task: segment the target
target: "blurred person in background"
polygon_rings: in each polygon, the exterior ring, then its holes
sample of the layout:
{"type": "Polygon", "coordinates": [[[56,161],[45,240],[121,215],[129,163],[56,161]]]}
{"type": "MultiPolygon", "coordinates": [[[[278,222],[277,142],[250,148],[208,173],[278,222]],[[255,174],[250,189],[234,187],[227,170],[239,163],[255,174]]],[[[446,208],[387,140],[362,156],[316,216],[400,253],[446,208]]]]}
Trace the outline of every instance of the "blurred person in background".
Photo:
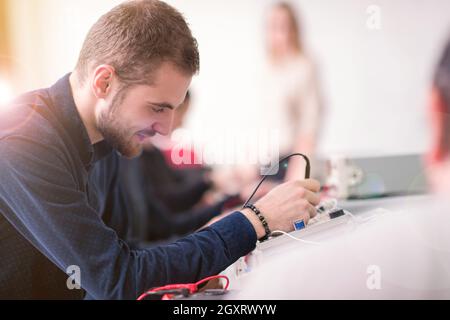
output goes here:
{"type": "Polygon", "coordinates": [[[450,299],[450,201],[449,197],[450,191],[450,38],[436,69],[429,101],[429,118],[432,130],[432,145],[426,158],[428,180],[433,192],[432,196],[414,201],[405,201],[405,206],[358,227],[355,231],[349,233],[332,241],[314,244],[302,244],[301,250],[291,250],[288,256],[279,256],[263,265],[250,274],[243,288],[234,298],[241,299],[428,299],[450,299]]]}
{"type": "MultiPolygon", "coordinates": [[[[280,154],[281,158],[295,152],[303,153],[312,158],[316,151],[321,113],[321,103],[316,69],[313,61],[306,51],[303,43],[301,26],[297,15],[293,7],[288,2],[279,2],[272,6],[269,11],[266,23],[266,37],[267,63],[262,78],[262,87],[261,92],[262,104],[256,117],[266,129],[278,131],[279,135],[280,154]]],[[[288,180],[304,176],[304,163],[302,159],[292,158],[286,172],[286,166],[281,166],[277,178],[288,180]]]]}

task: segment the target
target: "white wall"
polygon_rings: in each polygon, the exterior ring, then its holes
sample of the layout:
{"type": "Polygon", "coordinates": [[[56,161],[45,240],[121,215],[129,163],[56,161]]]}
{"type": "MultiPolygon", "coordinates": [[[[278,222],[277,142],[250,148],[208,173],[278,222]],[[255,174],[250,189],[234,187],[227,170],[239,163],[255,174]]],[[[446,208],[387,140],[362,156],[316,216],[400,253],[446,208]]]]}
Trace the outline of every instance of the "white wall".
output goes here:
{"type": "MultiPolygon", "coordinates": [[[[328,115],[323,122],[323,137],[320,148],[325,152],[336,151],[382,154],[421,151],[427,147],[427,131],[425,117],[426,94],[435,62],[444,40],[450,31],[450,0],[339,0],[297,0],[296,5],[301,9],[307,45],[320,67],[323,89],[328,115]],[[371,3],[380,6],[382,15],[382,28],[378,31],[369,30],[366,26],[367,15],[366,10],[371,3]]],[[[203,127],[212,122],[216,129],[246,127],[247,119],[255,112],[258,93],[254,84],[264,58],[263,45],[263,19],[268,0],[231,0],[227,1],[209,0],[170,0],[187,18],[200,45],[202,64],[201,74],[194,81],[195,106],[188,123],[190,127],[203,127]]],[[[115,0],[12,0],[14,10],[11,14],[15,29],[14,44],[17,70],[16,89],[22,91],[48,85],[73,68],[84,37],[90,26],[102,13],[121,1],[115,0]]]]}

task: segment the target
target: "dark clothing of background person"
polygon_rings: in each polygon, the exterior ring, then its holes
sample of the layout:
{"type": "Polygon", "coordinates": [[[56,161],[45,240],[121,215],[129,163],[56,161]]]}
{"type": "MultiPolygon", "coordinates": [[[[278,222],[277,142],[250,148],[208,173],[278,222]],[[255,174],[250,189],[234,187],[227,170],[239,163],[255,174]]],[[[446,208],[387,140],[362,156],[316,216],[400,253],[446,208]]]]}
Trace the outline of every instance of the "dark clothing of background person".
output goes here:
{"type": "Polygon", "coordinates": [[[167,163],[164,155],[157,147],[149,149],[145,150],[139,159],[141,171],[147,180],[151,182],[154,187],[151,191],[150,197],[157,196],[164,205],[174,213],[183,212],[190,209],[200,202],[203,196],[212,186],[211,182],[207,181],[205,176],[209,169],[203,168],[175,169],[167,163]]]}
{"type": "MultiPolygon", "coordinates": [[[[150,151],[146,151],[142,156],[132,160],[121,158],[120,179],[122,190],[125,192],[127,201],[131,207],[132,217],[133,234],[138,240],[148,242],[163,241],[178,236],[186,235],[195,231],[206,224],[213,218],[220,214],[224,208],[226,203],[234,197],[228,197],[212,206],[191,209],[178,214],[173,214],[172,210],[160,198],[160,194],[156,191],[160,188],[162,177],[167,175],[158,173],[162,172],[169,172],[176,169],[168,168],[162,163],[158,163],[160,160],[165,162],[164,158],[159,157],[160,153],[152,151],[150,156],[155,161],[148,161],[150,151]],[[159,179],[154,178],[159,175],[159,179]]],[[[174,180],[172,183],[167,183],[166,186],[171,185],[175,190],[178,186],[174,180]]],[[[185,196],[189,196],[189,191],[186,189],[185,196]]],[[[187,188],[186,184],[179,187],[181,188],[187,188]]],[[[173,198],[172,202],[178,201],[173,198]]]]}

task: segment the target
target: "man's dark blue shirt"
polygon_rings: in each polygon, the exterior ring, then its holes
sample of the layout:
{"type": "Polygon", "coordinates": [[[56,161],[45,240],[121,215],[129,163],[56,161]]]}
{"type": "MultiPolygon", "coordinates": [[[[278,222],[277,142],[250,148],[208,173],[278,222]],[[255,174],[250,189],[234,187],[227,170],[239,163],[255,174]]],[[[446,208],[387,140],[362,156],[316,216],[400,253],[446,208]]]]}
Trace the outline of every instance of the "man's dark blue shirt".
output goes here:
{"type": "Polygon", "coordinates": [[[0,298],[18,299],[43,298],[66,299],[134,299],[148,288],[171,283],[189,283],[220,272],[239,258],[254,249],[256,242],[256,233],[248,220],[239,212],[234,213],[208,228],[169,245],[141,250],[135,250],[126,242],[128,227],[126,203],[122,198],[117,176],[119,155],[103,141],[93,146],[74,103],[68,75],[49,88],[28,93],[20,97],[0,113],[0,298]],[[69,266],[79,266],[82,290],[69,290],[67,284],[69,276],[65,273],[69,266]]]}

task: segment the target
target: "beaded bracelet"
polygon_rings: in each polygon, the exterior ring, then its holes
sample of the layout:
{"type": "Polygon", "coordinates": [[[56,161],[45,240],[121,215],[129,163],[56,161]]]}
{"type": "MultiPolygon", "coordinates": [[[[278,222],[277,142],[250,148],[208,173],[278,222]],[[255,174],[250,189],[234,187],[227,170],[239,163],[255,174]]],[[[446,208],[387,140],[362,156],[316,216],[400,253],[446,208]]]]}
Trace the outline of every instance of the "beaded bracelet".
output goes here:
{"type": "Polygon", "coordinates": [[[265,230],[266,235],[262,238],[258,240],[261,242],[266,241],[269,237],[271,233],[271,231],[265,218],[261,213],[259,209],[257,208],[252,204],[249,204],[244,206],[244,209],[247,208],[251,210],[257,215],[263,226],[265,230]]]}

